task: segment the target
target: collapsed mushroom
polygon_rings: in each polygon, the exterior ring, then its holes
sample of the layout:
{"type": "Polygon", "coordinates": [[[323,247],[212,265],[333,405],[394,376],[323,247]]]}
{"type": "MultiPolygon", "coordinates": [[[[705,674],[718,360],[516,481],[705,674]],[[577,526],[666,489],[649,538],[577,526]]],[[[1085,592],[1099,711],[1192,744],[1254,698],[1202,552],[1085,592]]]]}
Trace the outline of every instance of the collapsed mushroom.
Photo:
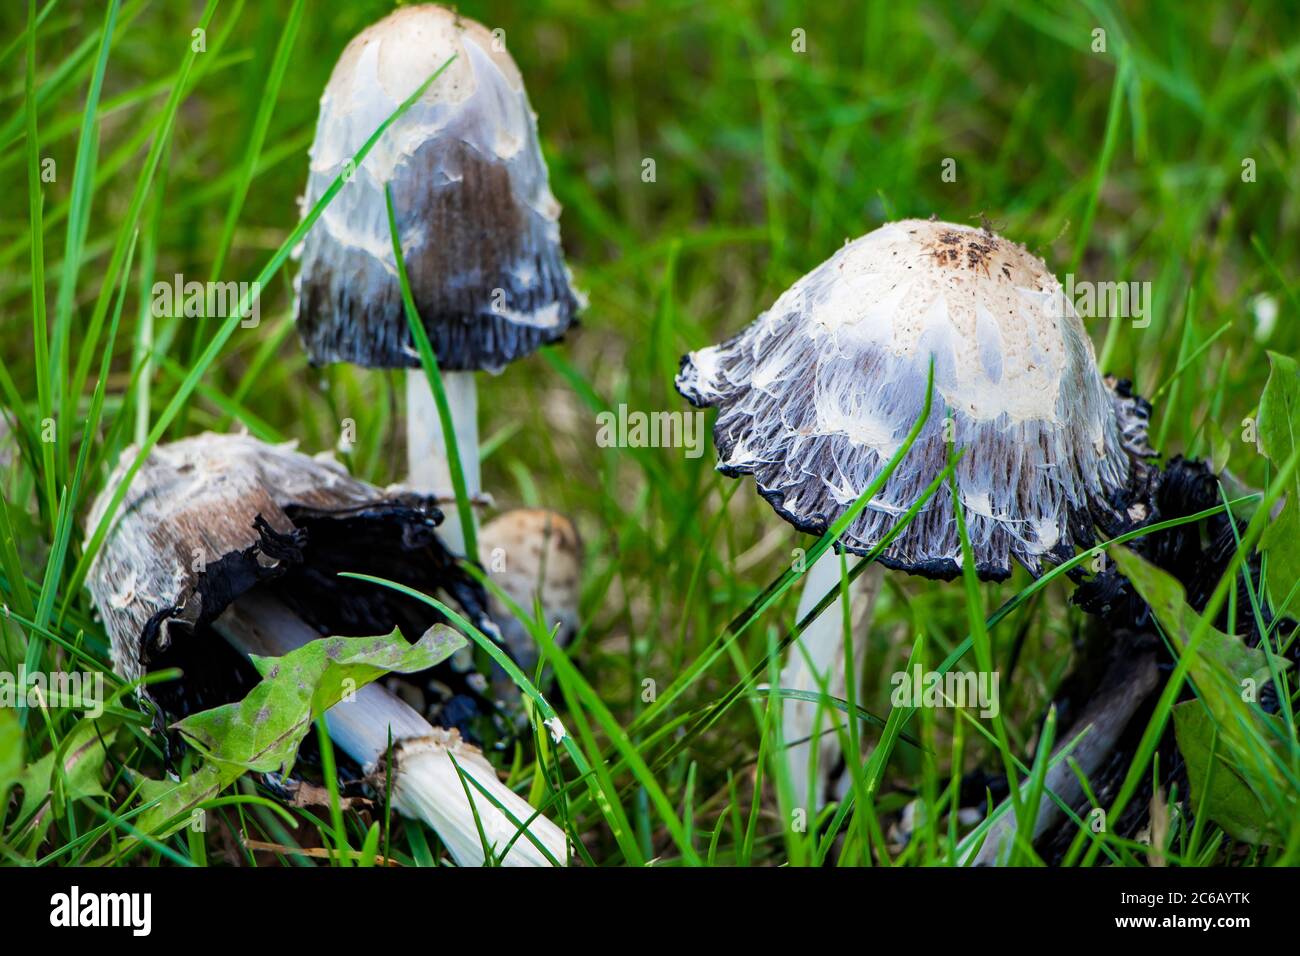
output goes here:
{"type": "MultiPolygon", "coordinates": [[[[550,191],[536,126],[520,73],[498,35],[437,5],[405,6],[362,32],[344,49],[322,97],[303,209],[310,208],[341,173],[351,177],[304,240],[296,306],[297,328],[313,364],[348,362],[368,368],[407,368],[409,486],[446,497],[453,486],[443,429],[404,314],[389,228],[385,190],[391,188],[398,230],[416,307],[442,372],[469,497],[480,495],[475,370],[496,371],[564,335],[581,304],[563,259],[558,226],[559,206],[550,191]],[[394,110],[450,59],[445,71],[389,129],[360,168],[350,168],[351,157],[394,110]]],[[[465,553],[460,518],[450,511],[441,533],[455,553],[465,553]]]]}
{"type": "MultiPolygon", "coordinates": [[[[978,575],[992,581],[1010,576],[1012,559],[1034,574],[1094,543],[1094,527],[1111,537],[1145,516],[1141,502],[1151,477],[1145,404],[1102,380],[1082,321],[1041,259],[991,231],[935,221],[907,220],[886,225],[848,244],[798,282],[743,332],[726,342],[685,356],[676,387],[693,405],[719,408],[714,430],[720,471],[732,477],[753,474],[759,492],[781,516],[803,532],[820,535],[855,502],[900,448],[924,409],[932,363],[936,409],[888,480],[836,542],[836,548],[864,557],[880,544],[946,464],[954,447],[963,453],[954,475],[978,575]]],[[[943,580],[961,574],[962,549],[950,494],[935,494],[875,559],[886,567],[943,580]]],[[[811,691],[845,668],[839,614],[831,607],[801,635],[782,673],[783,687],[811,691]]],[[[784,728],[796,784],[803,791],[816,706],[797,701],[785,704],[784,728]]],[[[809,572],[808,588],[825,588],[839,576],[838,560],[828,551],[809,572]]],[[[835,739],[823,743],[820,779],[810,797],[818,805],[828,794],[835,739]]],[[[864,576],[863,604],[880,588],[880,576],[864,576]]],[[[821,591],[801,601],[801,615],[816,605],[821,591]]]]}
{"type": "MultiPolygon", "coordinates": [[[[409,639],[422,634],[440,618],[429,606],[384,587],[342,576],[340,572],[366,573],[449,599],[472,621],[486,623],[482,590],[464,574],[433,531],[442,515],[425,495],[387,493],[348,476],[340,466],[239,435],[206,434],[155,448],[134,478],[88,576],[88,588],[110,636],[115,670],[129,682],[160,669],[180,668],[181,679],[148,685],[140,694],[171,719],[241,699],[260,679],[245,655],[280,656],[324,635],[362,636],[389,633],[397,626],[409,639]]],[[[472,807],[452,760],[507,809],[561,862],[566,858],[565,834],[501,783],[477,749],[462,740],[459,730],[434,727],[478,694],[484,683],[478,674],[439,674],[439,686],[459,681],[462,692],[437,702],[426,717],[377,684],[364,685],[353,702],[330,709],[326,724],[341,749],[367,773],[389,756],[395,810],[433,826],[460,865],[479,865],[485,862],[475,817],[498,852],[513,841],[503,861],[506,865],[543,865],[546,858],[491,801],[474,796],[472,807]]],[[[130,448],[93,508],[90,524],[96,527],[135,454],[130,448]]]]}

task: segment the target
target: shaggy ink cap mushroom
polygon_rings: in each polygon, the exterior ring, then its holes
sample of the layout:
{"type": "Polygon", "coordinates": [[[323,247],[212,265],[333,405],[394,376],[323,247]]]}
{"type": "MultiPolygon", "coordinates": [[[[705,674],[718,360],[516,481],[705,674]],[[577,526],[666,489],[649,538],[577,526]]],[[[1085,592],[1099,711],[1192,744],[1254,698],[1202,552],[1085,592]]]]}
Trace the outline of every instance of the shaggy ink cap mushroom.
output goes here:
{"type": "MultiPolygon", "coordinates": [[[[261,679],[245,655],[280,656],[326,635],[361,636],[388,633],[397,625],[410,639],[440,619],[431,608],[386,588],[338,575],[351,570],[391,579],[426,593],[445,592],[479,627],[490,627],[482,589],[465,574],[432,530],[442,516],[428,496],[380,490],[348,476],[338,464],[238,435],[207,434],[154,448],[132,481],[108,535],[94,560],[87,583],[110,637],[115,670],[129,682],[160,668],[179,667],[183,676],[139,691],[169,719],[239,700],[261,679]]],[[[370,683],[325,714],[331,738],[370,780],[384,779],[397,812],[432,826],[458,865],[483,865],[485,837],[506,866],[564,865],[568,855],[566,834],[501,782],[492,766],[445,716],[452,704],[427,718],[379,683],[370,683]],[[532,837],[523,837],[517,821],[523,821],[532,837]]],[[[129,448],[91,512],[91,525],[97,527],[136,453],[129,448]]],[[[451,679],[446,661],[428,673],[451,679]]]]}
{"type": "MultiPolygon", "coordinates": [[[[246,436],[208,433],[154,448],[134,478],[90,570],[86,583],[110,637],[114,669],[132,682],[151,671],[175,666],[184,670],[181,680],[149,685],[140,692],[173,718],[239,699],[259,678],[249,664],[212,631],[211,625],[224,610],[256,587],[269,592],[320,635],[360,636],[388,633],[396,626],[412,641],[440,618],[434,610],[387,588],[338,576],[341,571],[361,572],[403,583],[425,593],[446,592],[472,621],[487,623],[486,598],[481,587],[467,576],[433,531],[443,516],[427,496],[382,490],[349,476],[337,462],[299,453],[289,445],[270,445],[246,436]]],[[[136,454],[129,447],[91,511],[89,526],[96,527],[136,454]]],[[[473,676],[444,673],[445,664],[434,670],[467,694],[473,693],[473,676]]]]}
{"type": "MultiPolygon", "coordinates": [[[[798,282],[735,338],[684,356],[676,387],[692,404],[719,409],[713,433],[721,471],[731,476],[754,475],[759,491],[784,518],[801,530],[819,535],[851,506],[900,447],[924,408],[931,359],[935,370],[932,412],[906,457],[839,540],[843,549],[864,556],[885,536],[949,460],[951,444],[964,451],[955,474],[978,573],[985,579],[1005,579],[1014,559],[1037,575],[1044,561],[1059,562],[1094,542],[1094,526],[1110,535],[1146,517],[1140,499],[1150,479],[1146,403],[1102,379],[1080,316],[1042,260],[989,230],[929,220],[907,220],[887,224],[848,244],[798,282]]],[[[935,494],[878,559],[889,567],[938,578],[956,577],[961,570],[961,547],[950,494],[935,494]]]]}
{"type": "Polygon", "coordinates": [[[338,60],[322,97],[303,209],[311,208],[341,173],[351,177],[303,240],[295,322],[314,365],[343,361],[371,368],[417,368],[420,364],[403,310],[387,213],[385,187],[391,187],[398,229],[415,303],[441,368],[448,371],[496,370],[562,337],[582,303],[563,258],[558,223],[560,207],[550,190],[535,121],[519,71],[498,35],[435,4],[400,8],[353,39],[338,60]],[[397,107],[453,56],[451,63],[411,108],[394,122],[360,166],[351,168],[352,156],[397,107]]]}

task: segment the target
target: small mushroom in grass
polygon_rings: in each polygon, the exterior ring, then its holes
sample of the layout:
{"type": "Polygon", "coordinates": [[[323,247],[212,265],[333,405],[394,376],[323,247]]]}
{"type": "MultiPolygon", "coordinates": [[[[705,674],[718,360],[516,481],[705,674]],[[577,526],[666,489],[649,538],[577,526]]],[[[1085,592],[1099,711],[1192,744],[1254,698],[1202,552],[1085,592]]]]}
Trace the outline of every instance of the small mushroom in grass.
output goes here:
{"type": "MultiPolygon", "coordinates": [[[[241,699],[260,679],[246,655],[280,656],[322,635],[359,636],[390,633],[397,626],[409,638],[418,637],[440,618],[429,606],[386,588],[338,575],[345,570],[382,577],[451,601],[471,620],[486,626],[485,597],[434,533],[441,514],[428,497],[409,493],[388,493],[350,477],[339,465],[241,435],[206,434],[155,448],[137,474],[89,571],[88,588],[110,636],[115,670],[129,681],[158,669],[180,668],[181,679],[148,685],[140,693],[170,719],[241,699]]],[[[482,864],[475,810],[490,840],[502,848],[517,828],[479,793],[472,809],[448,754],[522,821],[534,811],[500,782],[482,756],[453,729],[439,728],[379,683],[358,690],[356,701],[330,709],[326,721],[338,747],[368,773],[386,755],[391,730],[395,809],[434,826],[459,864],[482,864]]],[[[546,818],[538,816],[528,829],[563,862],[566,836],[546,818]]],[[[93,506],[90,524],[96,527],[135,452],[128,448],[108,487],[93,506]]],[[[541,865],[546,859],[526,838],[519,838],[503,861],[509,865],[541,865]]],[[[450,673],[446,679],[462,681],[471,695],[474,681],[450,673]]]]}
{"type": "MultiPolygon", "coordinates": [[[[504,512],[483,526],[480,538],[480,555],[492,578],[506,595],[528,615],[533,615],[535,601],[540,601],[544,621],[560,646],[566,645],[577,632],[582,562],[581,542],[573,525],[564,515],[544,509],[521,508],[504,512]]],[[[490,593],[488,607],[505,644],[516,661],[526,673],[532,674],[539,660],[539,650],[525,626],[497,595],[490,593]]]]}
{"type": "MultiPolygon", "coordinates": [[[[470,498],[480,495],[475,371],[495,371],[564,336],[582,303],[564,261],[558,226],[560,207],[550,191],[533,113],[518,69],[496,34],[444,8],[428,4],[401,8],[352,39],[338,61],[322,97],[303,208],[310,208],[342,172],[351,177],[303,241],[295,321],[312,363],[350,362],[368,368],[407,368],[409,486],[448,497],[452,488],[444,432],[403,311],[384,193],[391,187],[396,220],[415,304],[439,364],[470,498]],[[449,59],[451,63],[413,106],[391,126],[360,168],[350,169],[351,157],[382,122],[449,59]]],[[[452,508],[441,533],[455,552],[464,552],[463,531],[452,508]]]]}
{"type": "MultiPolygon", "coordinates": [[[[954,447],[963,451],[954,476],[979,577],[996,581],[1010,576],[1013,559],[1034,574],[1094,543],[1094,527],[1110,535],[1134,525],[1129,508],[1145,494],[1153,470],[1147,463],[1146,404],[1104,382],[1081,319],[1044,263],[1024,248],[987,230],[936,221],[908,220],[888,224],[850,243],[798,282],[735,338],[684,357],[676,386],[693,405],[718,407],[714,438],[724,475],[753,475],[760,493],[782,517],[801,530],[820,535],[854,503],[900,447],[924,408],[931,362],[934,370],[933,412],[889,479],[843,534],[836,546],[861,557],[880,542],[946,464],[954,447]]],[[[961,574],[962,551],[950,493],[935,494],[876,560],[886,567],[944,580],[961,574]]],[[[800,681],[804,652],[819,667],[843,671],[840,611],[833,606],[801,636],[781,679],[800,681]]],[[[784,731],[796,771],[806,766],[812,708],[786,704],[784,731]]],[[[838,575],[838,559],[830,551],[820,559],[835,570],[812,576],[823,588],[838,575]]],[[[823,763],[813,803],[826,797],[832,768],[823,763]]],[[[803,602],[804,611],[814,606],[820,594],[803,602]]],[[[794,775],[801,792],[807,777],[794,775]]],[[[877,574],[866,585],[878,590],[877,574]]]]}

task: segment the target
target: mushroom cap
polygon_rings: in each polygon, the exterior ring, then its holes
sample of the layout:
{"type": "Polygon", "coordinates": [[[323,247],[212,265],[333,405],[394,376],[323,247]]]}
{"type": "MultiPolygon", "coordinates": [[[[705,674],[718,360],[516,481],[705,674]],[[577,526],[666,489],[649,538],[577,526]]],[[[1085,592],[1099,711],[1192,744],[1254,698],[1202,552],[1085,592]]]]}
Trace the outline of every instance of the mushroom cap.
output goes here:
{"type": "Polygon", "coordinates": [[[400,8],[353,39],[340,57],[322,97],[302,210],[310,209],[384,120],[454,54],[455,58],[415,104],[387,130],[303,240],[295,308],[299,334],[313,363],[348,362],[374,368],[419,367],[402,304],[386,208],[385,185],[392,188],[395,215],[415,303],[442,369],[495,371],[563,336],[582,304],[563,259],[558,223],[560,207],[550,190],[533,114],[518,69],[500,41],[484,27],[432,4],[400,8]]]}
{"type": "MultiPolygon", "coordinates": [[[[1112,531],[1132,523],[1127,509],[1149,472],[1146,422],[1149,406],[1122,387],[1110,388],[1096,369],[1094,350],[1077,312],[1041,259],[989,230],[929,220],[892,222],[848,244],[785,292],[774,305],[732,340],[685,355],[675,384],[689,402],[720,409],[713,432],[721,471],[732,476],[753,474],[760,492],[783,517],[802,530],[819,535],[851,506],[901,446],[923,409],[932,358],[935,383],[931,415],[895,472],[840,538],[841,547],[864,556],[885,536],[947,463],[953,445],[964,452],[955,473],[978,574],[991,580],[1009,576],[1012,557],[1036,575],[1044,558],[1059,562],[1093,541],[1094,526],[1112,531]]],[[[888,567],[948,579],[960,573],[962,556],[951,493],[940,489],[879,557],[888,567]]]]}
{"type": "MultiPolygon", "coordinates": [[[[424,495],[384,491],[349,476],[337,462],[296,452],[291,445],[269,445],[245,435],[206,434],[155,447],[135,476],[88,574],[87,586],[110,637],[115,671],[130,682],[157,668],[179,666],[186,672],[180,681],[153,685],[142,693],[157,700],[168,714],[183,714],[239,698],[258,678],[238,654],[206,625],[255,585],[265,586],[321,634],[362,635],[390,632],[397,625],[412,639],[437,620],[431,610],[384,587],[338,577],[338,571],[365,572],[407,584],[430,594],[440,588],[450,593],[472,619],[486,620],[482,590],[467,578],[433,532],[442,515],[424,495]]],[[[137,452],[127,448],[105,489],[92,506],[89,525],[96,527],[137,452]]]]}
{"type": "MultiPolygon", "coordinates": [[[[546,623],[549,627],[560,626],[555,638],[562,646],[571,640],[580,625],[578,612],[582,565],[582,546],[576,530],[568,518],[556,512],[543,509],[520,508],[504,512],[483,526],[479,533],[479,549],[493,579],[514,602],[531,615],[535,596],[540,599],[546,623]]],[[[528,671],[535,665],[538,651],[526,629],[496,595],[489,593],[489,610],[513,656],[528,671]]]]}

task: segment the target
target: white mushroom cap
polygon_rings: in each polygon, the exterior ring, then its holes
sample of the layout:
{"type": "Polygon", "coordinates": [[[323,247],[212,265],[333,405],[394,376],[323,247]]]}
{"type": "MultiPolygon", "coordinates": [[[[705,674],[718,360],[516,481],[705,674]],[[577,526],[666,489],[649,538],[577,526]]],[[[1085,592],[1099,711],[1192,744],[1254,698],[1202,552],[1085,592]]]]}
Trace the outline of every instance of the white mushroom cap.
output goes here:
{"type": "MultiPolygon", "coordinates": [[[[720,408],[713,435],[724,474],[754,474],[761,494],[796,527],[818,534],[848,509],[901,446],[923,408],[931,359],[935,376],[934,404],[926,426],[891,478],[842,537],[844,548],[864,555],[884,536],[949,460],[948,438],[965,453],[955,472],[978,572],[989,579],[1006,577],[1012,557],[1037,574],[1044,556],[1059,560],[1093,541],[1093,527],[1122,527],[1131,483],[1144,473],[1146,403],[1108,387],[1097,370],[1093,348],[1077,312],[1041,259],[991,231],[935,221],[907,220],[886,225],[848,244],[788,290],[769,310],[732,340],[685,356],[676,386],[693,404],[720,408]]],[[[938,492],[880,558],[889,566],[938,577],[960,574],[961,550],[949,492],[938,492]]]]}
{"type": "Polygon", "coordinates": [[[356,37],[342,53],[322,97],[303,209],[311,208],[380,124],[450,58],[456,57],[413,106],[389,128],[304,239],[296,309],[299,332],[314,363],[346,361],[370,367],[418,367],[402,306],[386,208],[385,187],[389,185],[415,301],[442,368],[452,370],[496,369],[562,336],[581,304],[562,256],[558,224],[560,208],[551,192],[532,111],[518,69],[500,41],[484,27],[432,4],[400,8],[356,37]]]}

